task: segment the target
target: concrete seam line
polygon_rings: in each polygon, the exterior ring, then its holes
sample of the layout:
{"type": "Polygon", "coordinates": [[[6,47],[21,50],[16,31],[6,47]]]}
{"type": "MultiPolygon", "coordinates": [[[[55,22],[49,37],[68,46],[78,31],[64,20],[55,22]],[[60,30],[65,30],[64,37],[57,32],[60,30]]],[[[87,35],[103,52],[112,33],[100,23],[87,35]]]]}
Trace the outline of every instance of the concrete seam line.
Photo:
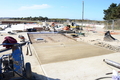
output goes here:
{"type": "Polygon", "coordinates": [[[41,64],[42,64],[40,60],[34,47],[31,45],[35,53],[35,55],[37,58],[39,64],[43,72],[47,79],[48,80],[50,79],[48,78],[46,73],[44,69],[41,64]]]}

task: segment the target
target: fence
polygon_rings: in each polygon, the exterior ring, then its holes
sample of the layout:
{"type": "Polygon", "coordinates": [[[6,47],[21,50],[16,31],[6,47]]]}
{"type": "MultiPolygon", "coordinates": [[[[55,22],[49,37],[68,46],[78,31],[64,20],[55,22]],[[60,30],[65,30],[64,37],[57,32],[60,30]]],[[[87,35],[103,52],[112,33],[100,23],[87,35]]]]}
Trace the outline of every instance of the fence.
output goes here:
{"type": "Polygon", "coordinates": [[[113,31],[116,30],[120,30],[120,19],[115,19],[117,20],[106,20],[104,24],[105,25],[104,29],[113,31]]]}

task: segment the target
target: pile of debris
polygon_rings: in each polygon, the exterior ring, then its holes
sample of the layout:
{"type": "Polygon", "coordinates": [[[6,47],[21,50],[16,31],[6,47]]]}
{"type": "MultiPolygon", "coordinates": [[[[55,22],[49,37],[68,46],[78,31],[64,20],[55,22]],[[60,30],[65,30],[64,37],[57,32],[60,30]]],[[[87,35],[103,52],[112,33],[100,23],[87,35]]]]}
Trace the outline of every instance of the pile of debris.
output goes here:
{"type": "Polygon", "coordinates": [[[110,44],[103,42],[97,42],[93,44],[95,45],[106,48],[110,50],[117,51],[115,52],[120,52],[120,47],[118,46],[114,46],[110,44]]]}
{"type": "MultiPolygon", "coordinates": [[[[103,39],[100,39],[96,38],[92,40],[89,40],[87,37],[88,40],[83,39],[85,38],[81,39],[81,40],[90,44],[94,45],[108,49],[116,52],[120,52],[120,46],[118,44],[119,40],[118,40],[111,36],[110,31],[107,31],[104,36],[103,39]],[[113,44],[116,43],[118,45],[113,44]]],[[[91,39],[91,38],[90,37],[90,39],[91,39]]]]}

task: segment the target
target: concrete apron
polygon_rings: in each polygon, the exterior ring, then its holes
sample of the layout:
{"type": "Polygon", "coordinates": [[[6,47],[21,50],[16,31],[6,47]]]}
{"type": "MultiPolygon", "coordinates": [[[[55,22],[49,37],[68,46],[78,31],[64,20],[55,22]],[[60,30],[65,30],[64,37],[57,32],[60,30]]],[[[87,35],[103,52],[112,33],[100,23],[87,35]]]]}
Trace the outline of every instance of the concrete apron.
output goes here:
{"type": "Polygon", "coordinates": [[[119,56],[120,57],[119,53],[113,53],[111,54],[104,55],[98,56],[97,56],[86,58],[79,59],[66,61],[53,63],[45,64],[41,65],[43,68],[45,72],[47,77],[48,77],[48,80],[51,80],[51,78],[54,80],[111,80],[112,75],[106,75],[106,73],[112,72],[113,69],[117,71],[119,71],[119,69],[113,67],[108,65],[102,61],[104,60],[102,59],[107,59],[114,60],[116,62],[120,62],[119,56]]]}

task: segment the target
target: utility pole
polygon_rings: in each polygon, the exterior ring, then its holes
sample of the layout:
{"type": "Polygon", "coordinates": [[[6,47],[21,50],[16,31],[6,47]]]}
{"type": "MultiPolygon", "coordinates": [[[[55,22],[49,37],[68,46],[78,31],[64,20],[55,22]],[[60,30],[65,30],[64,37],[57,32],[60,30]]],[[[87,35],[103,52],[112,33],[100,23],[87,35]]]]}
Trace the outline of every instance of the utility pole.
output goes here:
{"type": "Polygon", "coordinates": [[[82,20],[84,20],[84,0],[82,3],[82,20]]]}
{"type": "Polygon", "coordinates": [[[84,16],[84,1],[82,1],[82,26],[83,28],[83,24],[84,16]]]}

